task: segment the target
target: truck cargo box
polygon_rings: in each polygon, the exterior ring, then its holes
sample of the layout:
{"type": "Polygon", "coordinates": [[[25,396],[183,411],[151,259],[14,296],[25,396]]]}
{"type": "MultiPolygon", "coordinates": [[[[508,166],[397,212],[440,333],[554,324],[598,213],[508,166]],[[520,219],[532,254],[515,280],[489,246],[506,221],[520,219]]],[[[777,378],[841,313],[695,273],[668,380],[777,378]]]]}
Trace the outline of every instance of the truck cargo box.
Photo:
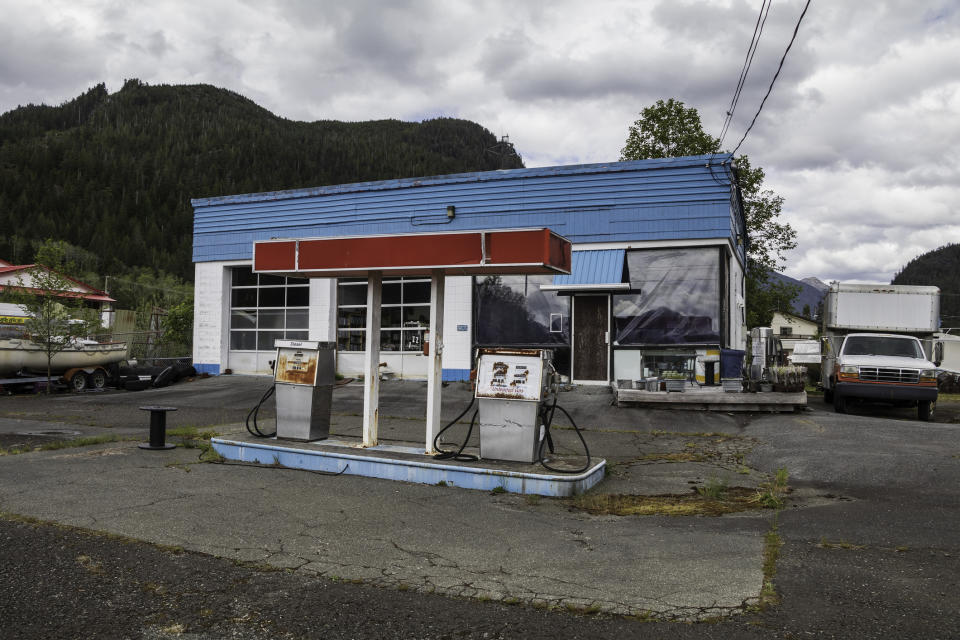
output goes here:
{"type": "Polygon", "coordinates": [[[940,289],[933,286],[850,284],[834,282],[826,295],[824,310],[825,325],[828,330],[842,330],[917,333],[931,333],[938,330],[940,309],[939,301],[940,289]]]}

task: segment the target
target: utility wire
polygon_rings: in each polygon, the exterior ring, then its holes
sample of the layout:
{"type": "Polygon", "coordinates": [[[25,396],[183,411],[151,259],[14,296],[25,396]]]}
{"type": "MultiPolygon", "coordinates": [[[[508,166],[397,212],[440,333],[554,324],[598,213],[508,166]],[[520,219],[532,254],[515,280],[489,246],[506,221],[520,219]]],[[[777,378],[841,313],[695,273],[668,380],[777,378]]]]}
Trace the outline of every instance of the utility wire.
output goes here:
{"type": "Polygon", "coordinates": [[[727,111],[726,116],[719,140],[718,148],[721,147],[733,118],[741,93],[754,58],[771,5],[771,0],[764,0],[760,9],[755,27],[733,96],[727,111]]]}
{"type": "Polygon", "coordinates": [[[764,105],[772,91],[774,85],[783,67],[784,62],[795,40],[801,23],[809,7],[811,0],[807,0],[803,10],[796,24],[790,41],[786,48],[778,66],[778,68],[760,105],[750,124],[739,142],[732,152],[734,155],[739,149],[752,129],[764,105]]]}

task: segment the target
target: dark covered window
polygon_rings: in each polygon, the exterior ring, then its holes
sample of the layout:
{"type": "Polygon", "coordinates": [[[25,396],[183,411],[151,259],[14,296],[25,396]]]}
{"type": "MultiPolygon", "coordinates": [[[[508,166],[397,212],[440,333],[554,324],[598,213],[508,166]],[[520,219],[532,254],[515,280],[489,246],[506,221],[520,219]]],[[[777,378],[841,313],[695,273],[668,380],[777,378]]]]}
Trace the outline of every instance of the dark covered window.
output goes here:
{"type": "Polygon", "coordinates": [[[716,344],[721,342],[720,265],[720,249],[711,247],[636,250],[627,252],[626,261],[631,288],[640,292],[613,296],[613,312],[617,344],[624,345],[650,344],[716,344]]]}
{"type": "Polygon", "coordinates": [[[570,297],[559,296],[554,292],[541,290],[540,285],[552,284],[553,276],[542,276],[488,276],[475,278],[474,296],[476,343],[483,346],[550,346],[570,345],[570,297]]]}

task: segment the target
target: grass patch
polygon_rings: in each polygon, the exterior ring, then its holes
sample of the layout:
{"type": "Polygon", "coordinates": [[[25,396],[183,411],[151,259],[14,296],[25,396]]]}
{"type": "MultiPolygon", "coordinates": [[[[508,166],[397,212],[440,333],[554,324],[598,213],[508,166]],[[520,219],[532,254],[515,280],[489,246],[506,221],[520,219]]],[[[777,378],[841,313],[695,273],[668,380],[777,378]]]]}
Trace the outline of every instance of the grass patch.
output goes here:
{"type": "Polygon", "coordinates": [[[716,432],[682,432],[662,430],[652,430],[648,433],[653,436],[676,436],[689,437],[712,438],[723,438],[724,440],[728,439],[732,436],[728,433],[716,432]]]}
{"type": "Polygon", "coordinates": [[[0,449],[0,456],[9,455],[16,455],[38,451],[42,451],[57,450],[69,448],[89,446],[128,440],[134,440],[134,438],[126,437],[110,434],[96,436],[91,436],[69,440],[54,441],[30,447],[4,449],[0,449]]]}
{"type": "Polygon", "coordinates": [[[716,516],[756,509],[757,505],[752,501],[754,490],[738,487],[724,489],[722,497],[710,497],[698,492],[687,494],[650,496],[615,494],[586,494],[575,497],[569,500],[571,507],[596,515],[639,516],[657,515],[680,516],[716,516]]]}
{"type": "Polygon", "coordinates": [[[828,540],[822,537],[817,547],[828,549],[859,550],[865,549],[867,545],[857,545],[841,539],[841,540],[834,542],[828,540]]]}
{"type": "Polygon", "coordinates": [[[495,487],[489,492],[494,495],[507,493],[506,492],[508,491],[501,485],[499,486],[495,487]]]}
{"type": "Polygon", "coordinates": [[[682,452],[654,453],[647,454],[639,458],[640,461],[685,462],[701,462],[707,460],[707,456],[703,454],[686,451],[682,452]]]}

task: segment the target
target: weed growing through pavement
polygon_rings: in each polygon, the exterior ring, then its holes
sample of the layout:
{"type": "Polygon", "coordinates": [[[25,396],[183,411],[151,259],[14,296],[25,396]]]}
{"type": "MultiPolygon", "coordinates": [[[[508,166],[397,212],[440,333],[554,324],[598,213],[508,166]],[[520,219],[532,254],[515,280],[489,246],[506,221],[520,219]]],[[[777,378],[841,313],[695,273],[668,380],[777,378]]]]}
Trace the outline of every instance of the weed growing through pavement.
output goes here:
{"type": "Polygon", "coordinates": [[[788,475],[786,468],[779,468],[771,481],[760,485],[752,501],[765,508],[779,509],[783,507],[785,502],[785,495],[789,490],[787,485],[788,475]]]}
{"type": "Polygon", "coordinates": [[[491,490],[491,494],[495,494],[494,495],[506,493],[508,491],[501,485],[496,487],[495,487],[491,490]]]}
{"type": "Polygon", "coordinates": [[[861,550],[867,547],[864,545],[857,545],[849,542],[842,539],[835,542],[828,541],[827,539],[822,537],[817,545],[821,548],[830,549],[861,550]]]}
{"type": "Polygon", "coordinates": [[[763,558],[763,582],[761,590],[759,606],[763,608],[779,604],[780,600],[774,586],[773,579],[776,574],[776,564],[780,554],[780,549],[783,545],[783,541],[778,532],[777,518],[775,517],[771,530],[766,533],[763,558]]]}
{"type": "Polygon", "coordinates": [[[204,429],[194,426],[182,426],[167,431],[168,436],[174,438],[180,438],[180,442],[178,446],[188,449],[200,449],[198,460],[202,462],[219,462],[223,461],[223,457],[214,449],[210,439],[221,434],[211,429],[204,429]]]}
{"type": "Polygon", "coordinates": [[[722,499],[727,491],[728,487],[726,479],[714,477],[708,480],[705,486],[701,487],[697,487],[697,492],[702,496],[713,499],[722,499]]]}

